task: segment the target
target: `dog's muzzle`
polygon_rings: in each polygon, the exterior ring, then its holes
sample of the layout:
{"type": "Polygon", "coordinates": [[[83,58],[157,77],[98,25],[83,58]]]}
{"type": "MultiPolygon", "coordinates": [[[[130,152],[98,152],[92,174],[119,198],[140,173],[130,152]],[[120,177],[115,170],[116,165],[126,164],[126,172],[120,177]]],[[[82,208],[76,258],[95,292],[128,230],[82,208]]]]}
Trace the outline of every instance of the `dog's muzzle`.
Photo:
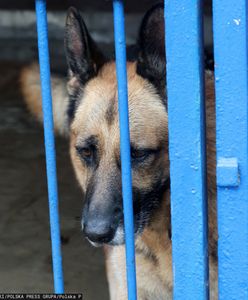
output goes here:
{"type": "Polygon", "coordinates": [[[111,242],[115,235],[121,218],[122,218],[122,209],[116,209],[104,211],[88,211],[84,216],[82,220],[82,228],[85,235],[89,241],[93,244],[106,244],[111,242]]]}

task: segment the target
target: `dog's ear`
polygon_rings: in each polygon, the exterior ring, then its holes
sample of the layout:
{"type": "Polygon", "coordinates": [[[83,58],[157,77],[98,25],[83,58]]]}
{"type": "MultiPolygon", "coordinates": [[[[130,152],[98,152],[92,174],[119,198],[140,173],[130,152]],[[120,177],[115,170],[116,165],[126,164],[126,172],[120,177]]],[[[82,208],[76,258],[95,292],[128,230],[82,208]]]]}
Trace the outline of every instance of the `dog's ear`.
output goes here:
{"type": "Polygon", "coordinates": [[[147,79],[157,88],[159,93],[164,96],[165,85],[166,71],[165,46],[165,39],[164,16],[164,8],[162,3],[160,3],[151,8],[145,15],[141,24],[138,40],[139,51],[137,63],[137,73],[141,76],[147,79]]]}
{"type": "Polygon", "coordinates": [[[94,42],[90,36],[87,29],[82,17],[79,12],[75,8],[71,7],[68,11],[66,22],[65,35],[65,48],[66,56],[70,74],[73,79],[71,82],[76,83],[85,84],[89,80],[95,76],[96,76],[98,71],[103,64],[105,59],[102,53],[98,49],[94,42]]]}

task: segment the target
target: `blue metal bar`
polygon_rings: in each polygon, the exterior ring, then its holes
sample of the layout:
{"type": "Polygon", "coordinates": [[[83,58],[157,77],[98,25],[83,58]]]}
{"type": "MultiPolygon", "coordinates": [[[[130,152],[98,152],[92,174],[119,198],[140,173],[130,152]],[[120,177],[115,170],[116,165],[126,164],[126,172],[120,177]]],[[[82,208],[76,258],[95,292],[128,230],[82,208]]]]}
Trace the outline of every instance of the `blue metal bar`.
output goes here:
{"type": "Polygon", "coordinates": [[[55,146],[54,135],[51,88],[50,79],[49,50],[48,45],[47,15],[46,12],[46,0],[36,0],[37,31],[38,35],[39,60],[40,66],[41,89],[42,93],[42,101],[44,124],[45,150],[46,154],[47,181],[48,183],[49,208],[52,249],[54,284],[55,293],[64,293],[63,281],[62,260],[61,252],[60,229],[59,224],[58,201],[56,166],[55,146]]]}
{"type": "Polygon", "coordinates": [[[248,9],[246,0],[213,0],[214,32],[215,73],[216,95],[216,123],[217,143],[217,191],[218,229],[219,233],[218,248],[218,262],[219,268],[218,272],[219,296],[220,300],[248,299],[248,156],[248,71],[247,26],[247,19],[248,9]]]}
{"type": "Polygon", "coordinates": [[[128,105],[127,79],[126,60],[125,24],[123,1],[119,0],[113,0],[114,24],[115,45],[116,57],[116,67],[118,87],[119,122],[120,124],[120,140],[122,183],[123,202],[124,212],[125,233],[126,251],[126,263],[127,273],[128,295],[128,300],[134,300],[137,298],[136,293],[136,281],[135,258],[134,229],[133,211],[132,188],[132,179],[130,153],[130,137],[129,128],[128,105]]]}
{"type": "Polygon", "coordinates": [[[202,48],[202,0],[193,1],[183,0],[178,1],[168,0],[165,4],[167,71],[168,108],[169,124],[169,143],[171,186],[172,234],[173,275],[174,281],[173,299],[177,300],[208,299],[208,270],[207,217],[206,200],[205,139],[204,114],[204,90],[202,48]]]}

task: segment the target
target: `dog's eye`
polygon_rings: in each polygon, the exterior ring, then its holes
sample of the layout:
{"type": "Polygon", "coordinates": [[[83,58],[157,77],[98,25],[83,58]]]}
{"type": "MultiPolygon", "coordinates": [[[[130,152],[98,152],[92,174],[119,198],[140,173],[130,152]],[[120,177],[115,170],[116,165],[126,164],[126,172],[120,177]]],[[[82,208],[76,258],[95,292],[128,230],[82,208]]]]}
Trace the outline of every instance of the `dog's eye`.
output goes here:
{"type": "Polygon", "coordinates": [[[88,158],[92,156],[92,150],[88,148],[85,148],[81,150],[81,155],[84,157],[88,158]]]}
{"type": "Polygon", "coordinates": [[[85,148],[77,147],[76,145],[76,150],[79,156],[84,159],[84,160],[89,161],[92,159],[93,155],[93,149],[89,147],[83,147],[85,148]]]}
{"type": "Polygon", "coordinates": [[[141,161],[148,157],[150,153],[149,151],[136,149],[131,149],[131,157],[133,160],[137,160],[141,161]]]}

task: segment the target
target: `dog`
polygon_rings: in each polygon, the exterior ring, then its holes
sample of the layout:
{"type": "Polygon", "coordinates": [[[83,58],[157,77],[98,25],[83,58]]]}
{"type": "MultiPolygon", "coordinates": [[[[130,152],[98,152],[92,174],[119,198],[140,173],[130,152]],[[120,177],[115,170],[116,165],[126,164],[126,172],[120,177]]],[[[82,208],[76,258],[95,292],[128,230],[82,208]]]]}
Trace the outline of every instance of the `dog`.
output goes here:
{"type": "MultiPolygon", "coordinates": [[[[68,66],[68,79],[56,76],[52,76],[53,104],[55,131],[70,138],[70,155],[77,179],[84,194],[84,207],[82,215],[82,229],[87,238],[94,246],[103,246],[106,257],[106,266],[111,300],[127,300],[127,294],[124,239],[124,228],[121,182],[120,139],[118,116],[116,69],[115,61],[107,58],[92,39],[80,13],[74,8],[69,8],[65,31],[65,49],[68,66]]],[[[137,282],[138,300],[151,300],[172,299],[173,291],[172,256],[170,202],[170,184],[168,146],[168,121],[166,87],[165,81],[166,75],[165,47],[164,42],[164,13],[162,4],[158,4],[148,11],[142,21],[137,42],[138,54],[136,60],[127,62],[128,91],[130,127],[132,175],[137,282]]],[[[205,77],[207,129],[208,189],[209,203],[208,207],[209,233],[210,299],[217,300],[217,231],[216,227],[215,146],[215,101],[213,72],[206,71],[205,77]]],[[[42,122],[39,70],[36,63],[22,70],[21,79],[22,92],[29,110],[42,122]]]]}

